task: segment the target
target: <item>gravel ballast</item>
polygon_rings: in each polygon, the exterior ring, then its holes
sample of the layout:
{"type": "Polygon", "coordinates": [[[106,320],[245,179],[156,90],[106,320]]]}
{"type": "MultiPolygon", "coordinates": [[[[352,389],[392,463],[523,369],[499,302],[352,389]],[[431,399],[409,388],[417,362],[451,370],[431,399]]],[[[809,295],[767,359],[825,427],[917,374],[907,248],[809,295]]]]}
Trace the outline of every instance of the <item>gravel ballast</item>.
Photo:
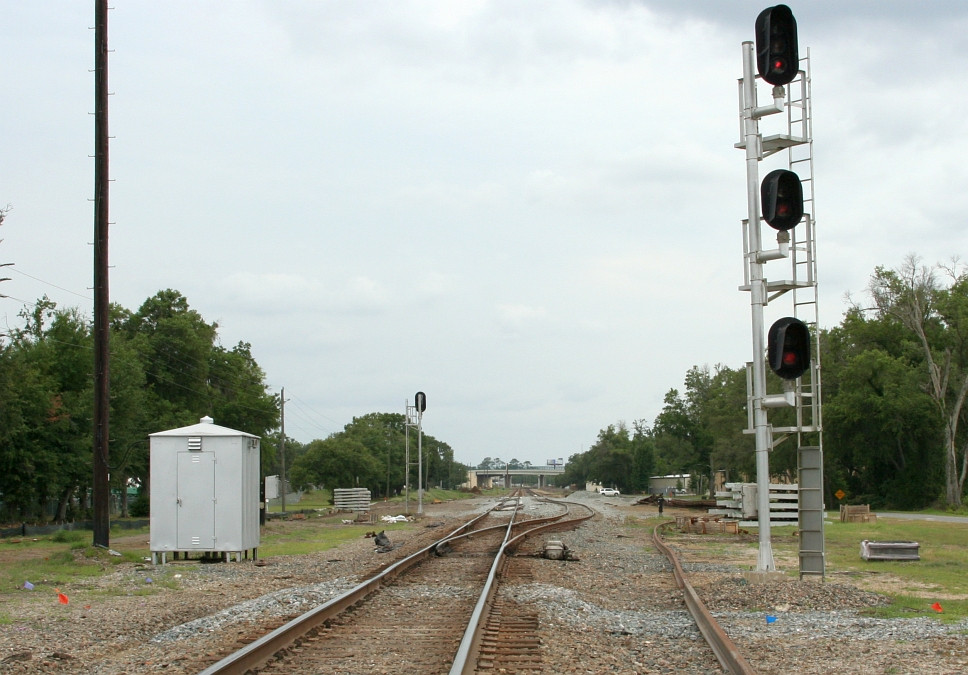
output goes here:
{"type": "MultiPolygon", "coordinates": [[[[102,575],[59,589],[72,598],[69,605],[58,604],[52,591],[37,579],[34,590],[0,595],[0,673],[195,673],[215,657],[252,638],[258,626],[275,626],[351,588],[368,573],[444,534],[451,523],[494,504],[492,500],[476,499],[427,506],[424,519],[390,535],[398,549],[384,554],[375,552],[372,539],[360,538],[335,549],[309,555],[270,557],[260,567],[249,561],[220,564],[178,563],[161,566],[122,564],[102,575]]],[[[542,657],[548,673],[721,673],[685,608],[666,559],[651,547],[652,526],[660,522],[654,508],[634,505],[634,499],[577,493],[569,499],[592,505],[600,514],[576,530],[557,534],[578,561],[542,561],[531,565],[531,575],[501,589],[508,598],[539,613],[542,636],[542,657]]],[[[929,616],[892,620],[864,617],[863,609],[885,603],[885,597],[839,580],[798,582],[791,576],[750,584],[742,568],[716,554],[701,555],[703,541],[688,546],[677,539],[684,568],[697,592],[754,668],[761,673],[968,673],[968,622],[947,625],[929,616]]],[[[528,502],[524,513],[537,516],[552,508],[528,502]]],[[[449,589],[437,588],[425,592],[446,593],[449,589]]]]}

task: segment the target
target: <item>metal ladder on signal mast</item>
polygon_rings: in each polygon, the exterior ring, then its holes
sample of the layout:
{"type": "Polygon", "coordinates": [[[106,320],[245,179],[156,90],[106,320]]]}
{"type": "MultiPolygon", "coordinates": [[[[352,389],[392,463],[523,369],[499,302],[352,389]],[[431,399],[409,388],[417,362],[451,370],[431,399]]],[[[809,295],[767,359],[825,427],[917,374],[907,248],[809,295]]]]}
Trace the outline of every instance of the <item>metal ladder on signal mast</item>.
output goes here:
{"type": "Polygon", "coordinates": [[[800,138],[803,142],[784,148],[788,168],[799,176],[803,187],[805,221],[792,232],[790,251],[792,281],[791,288],[794,316],[807,324],[811,332],[812,352],[810,369],[797,382],[796,392],[798,401],[796,425],[793,429],[781,430],[796,436],[798,451],[800,562],[800,576],[825,576],[823,468],[819,305],[818,301],[815,195],[811,98],[810,57],[808,49],[806,56],[800,60],[800,74],[787,88],[787,127],[789,136],[800,138]]]}

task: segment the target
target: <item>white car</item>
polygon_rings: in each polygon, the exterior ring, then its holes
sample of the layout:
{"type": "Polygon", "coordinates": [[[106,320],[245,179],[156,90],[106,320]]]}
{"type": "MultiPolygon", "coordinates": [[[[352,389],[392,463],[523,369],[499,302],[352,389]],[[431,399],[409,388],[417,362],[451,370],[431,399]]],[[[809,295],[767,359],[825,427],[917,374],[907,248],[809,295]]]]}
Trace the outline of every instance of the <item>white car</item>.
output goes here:
{"type": "Polygon", "coordinates": [[[620,492],[617,488],[602,488],[599,493],[604,496],[619,496],[620,492]]]}

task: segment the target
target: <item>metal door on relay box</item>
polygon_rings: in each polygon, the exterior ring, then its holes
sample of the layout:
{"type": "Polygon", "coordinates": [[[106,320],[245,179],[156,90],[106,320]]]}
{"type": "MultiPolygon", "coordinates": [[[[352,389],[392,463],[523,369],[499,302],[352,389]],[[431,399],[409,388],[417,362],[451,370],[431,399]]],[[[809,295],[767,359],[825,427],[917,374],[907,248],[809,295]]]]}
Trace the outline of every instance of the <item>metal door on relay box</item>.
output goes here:
{"type": "Polygon", "coordinates": [[[177,548],[181,550],[202,549],[212,549],[215,543],[215,453],[211,452],[190,451],[177,453],[177,548]]]}

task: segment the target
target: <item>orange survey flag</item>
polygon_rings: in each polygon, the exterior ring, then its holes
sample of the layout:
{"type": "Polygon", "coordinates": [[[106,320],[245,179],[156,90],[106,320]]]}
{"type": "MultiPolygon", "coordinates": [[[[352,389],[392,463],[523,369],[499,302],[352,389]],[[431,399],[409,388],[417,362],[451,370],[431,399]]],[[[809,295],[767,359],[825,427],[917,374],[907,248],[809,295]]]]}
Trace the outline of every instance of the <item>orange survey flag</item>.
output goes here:
{"type": "Polygon", "coordinates": [[[943,612],[942,606],[941,606],[939,602],[935,602],[931,607],[934,611],[941,613],[943,612]]]}
{"type": "Polygon", "coordinates": [[[67,596],[59,591],[59,589],[54,589],[58,596],[58,601],[62,604],[66,605],[69,604],[69,600],[67,596]]]}

